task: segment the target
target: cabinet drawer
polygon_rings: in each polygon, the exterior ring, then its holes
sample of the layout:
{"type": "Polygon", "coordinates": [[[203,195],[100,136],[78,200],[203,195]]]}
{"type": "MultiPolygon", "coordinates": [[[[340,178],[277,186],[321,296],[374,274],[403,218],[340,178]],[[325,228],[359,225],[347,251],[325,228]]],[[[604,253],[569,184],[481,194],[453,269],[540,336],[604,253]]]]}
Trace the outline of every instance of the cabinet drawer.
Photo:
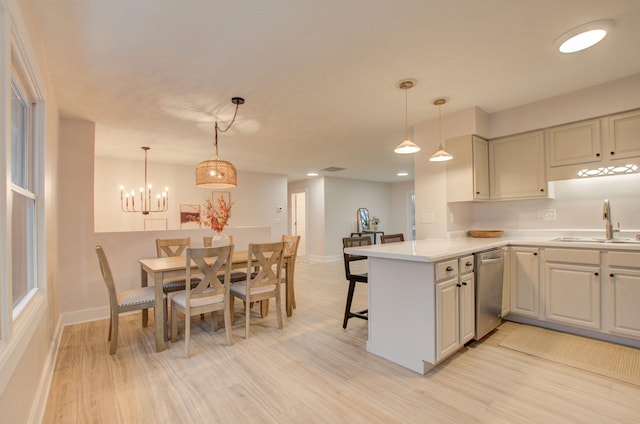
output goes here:
{"type": "Polygon", "coordinates": [[[638,268],[640,267],[640,253],[628,252],[609,252],[608,255],[609,262],[609,266],[612,266],[638,268]]]}
{"type": "Polygon", "coordinates": [[[551,262],[565,262],[581,264],[596,265],[600,264],[600,250],[590,250],[547,248],[545,251],[545,260],[551,262]]]}
{"type": "Polygon", "coordinates": [[[474,270],[474,256],[472,255],[468,255],[470,256],[461,257],[458,262],[459,272],[461,275],[464,274],[471,272],[474,270]]]}
{"type": "Polygon", "coordinates": [[[458,275],[458,259],[454,259],[442,262],[436,264],[436,280],[439,281],[443,279],[458,275]]]}

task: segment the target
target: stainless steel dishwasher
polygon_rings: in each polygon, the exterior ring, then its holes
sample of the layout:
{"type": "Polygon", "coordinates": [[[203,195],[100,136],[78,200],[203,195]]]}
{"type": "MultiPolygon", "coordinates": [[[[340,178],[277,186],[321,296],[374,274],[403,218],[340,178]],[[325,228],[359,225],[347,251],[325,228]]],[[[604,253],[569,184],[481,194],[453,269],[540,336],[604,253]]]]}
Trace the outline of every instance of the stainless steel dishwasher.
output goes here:
{"type": "Polygon", "coordinates": [[[476,267],[475,276],[476,280],[475,289],[475,316],[476,322],[475,340],[479,340],[498,326],[501,322],[503,281],[504,267],[504,251],[499,248],[475,253],[475,260],[476,267]]]}

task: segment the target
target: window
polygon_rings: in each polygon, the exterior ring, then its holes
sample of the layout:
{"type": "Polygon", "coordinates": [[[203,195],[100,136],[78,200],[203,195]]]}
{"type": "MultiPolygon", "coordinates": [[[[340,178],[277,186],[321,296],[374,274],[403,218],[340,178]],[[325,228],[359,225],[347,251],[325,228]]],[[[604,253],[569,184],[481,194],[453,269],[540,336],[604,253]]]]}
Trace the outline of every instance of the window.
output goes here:
{"type": "Polygon", "coordinates": [[[27,97],[26,92],[22,87],[18,76],[14,74],[11,80],[11,144],[10,148],[11,198],[11,270],[12,304],[14,311],[14,316],[22,309],[30,294],[37,287],[36,256],[36,237],[37,229],[35,180],[34,105],[27,97]]]}

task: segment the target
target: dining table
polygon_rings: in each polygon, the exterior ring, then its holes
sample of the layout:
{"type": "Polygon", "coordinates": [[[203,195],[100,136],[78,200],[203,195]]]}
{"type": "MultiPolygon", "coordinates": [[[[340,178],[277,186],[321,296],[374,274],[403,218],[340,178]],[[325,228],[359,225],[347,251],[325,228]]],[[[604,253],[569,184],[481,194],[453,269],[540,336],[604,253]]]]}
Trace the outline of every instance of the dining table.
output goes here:
{"type": "MultiPolygon", "coordinates": [[[[156,351],[160,352],[165,349],[168,341],[168,329],[164,309],[163,282],[166,278],[182,276],[186,277],[186,260],[185,256],[168,257],[140,259],[141,271],[141,286],[146,288],[151,280],[155,286],[154,325],[155,325],[156,351]]],[[[295,255],[284,255],[283,262],[285,272],[285,295],[286,313],[288,317],[292,317],[293,305],[293,272],[294,266],[289,262],[295,260],[295,255]]],[[[231,270],[247,268],[248,264],[248,251],[233,251],[231,270]]],[[[265,317],[268,313],[268,300],[261,302],[261,314],[265,317]]],[[[148,322],[148,310],[144,309],[142,313],[142,325],[146,326],[148,322]]],[[[192,262],[192,269],[197,269],[196,265],[192,262]]]]}

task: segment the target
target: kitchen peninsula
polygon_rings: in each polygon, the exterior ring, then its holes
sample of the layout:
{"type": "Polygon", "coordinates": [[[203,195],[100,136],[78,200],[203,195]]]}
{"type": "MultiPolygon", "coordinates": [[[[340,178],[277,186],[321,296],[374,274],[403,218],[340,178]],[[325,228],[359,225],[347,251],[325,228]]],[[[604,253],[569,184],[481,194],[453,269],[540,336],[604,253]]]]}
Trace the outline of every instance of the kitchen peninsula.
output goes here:
{"type": "Polygon", "coordinates": [[[505,268],[508,292],[505,298],[514,305],[508,319],[540,325],[640,347],[640,312],[632,307],[634,302],[640,302],[640,243],[609,243],[582,241],[573,243],[549,238],[462,238],[420,240],[344,249],[347,253],[363,255],[369,257],[369,314],[367,350],[421,374],[425,373],[454,353],[474,336],[474,286],[473,269],[465,270],[475,253],[496,248],[504,248],[514,252],[511,262],[511,269],[505,268]],[[569,260],[578,263],[596,256],[598,263],[584,272],[582,268],[572,265],[565,267],[579,277],[553,280],[553,266],[556,256],[560,262],[569,260]],[[519,272],[513,265],[519,263],[521,251],[532,259],[533,279],[518,282],[519,272]],[[558,307],[557,297],[552,300],[550,296],[562,296],[567,290],[576,290],[571,298],[561,297],[560,310],[556,315],[551,306],[558,307]],[[610,266],[617,266],[622,277],[618,282],[610,266]],[[528,309],[522,306],[523,313],[518,312],[521,305],[533,305],[531,314],[527,317],[528,309]],[[575,312],[576,317],[569,319],[567,311],[575,312]]]}

